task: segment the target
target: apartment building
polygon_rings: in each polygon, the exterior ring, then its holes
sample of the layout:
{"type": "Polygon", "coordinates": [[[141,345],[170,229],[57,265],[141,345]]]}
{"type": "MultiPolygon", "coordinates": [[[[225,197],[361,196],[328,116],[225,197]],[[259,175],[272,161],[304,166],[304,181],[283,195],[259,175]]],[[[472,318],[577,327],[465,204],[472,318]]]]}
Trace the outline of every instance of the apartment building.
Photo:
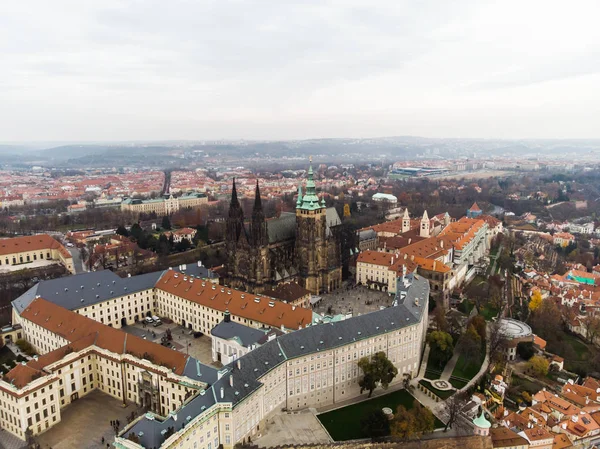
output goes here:
{"type": "Polygon", "coordinates": [[[215,449],[221,445],[227,449],[238,443],[247,441],[259,432],[265,420],[274,412],[284,407],[291,410],[330,405],[360,396],[358,360],[382,350],[398,369],[399,373],[392,384],[400,383],[405,375],[414,375],[418,370],[427,324],[429,286],[427,280],[418,275],[408,275],[397,295],[398,306],[336,322],[315,325],[274,338],[225,366],[218,374],[219,378],[205,394],[198,395],[167,417],[148,414],[139,418],[122,431],[115,441],[119,447],[130,449],[171,448],[192,449],[202,447],[215,449]],[[132,432],[137,437],[135,442],[127,438],[132,432]]]}
{"type": "Polygon", "coordinates": [[[32,263],[58,263],[62,265],[71,273],[75,273],[72,257],[68,250],[59,242],[47,234],[41,234],[37,235],[0,239],[0,271],[12,271],[20,269],[30,268],[32,263]]]}
{"type": "Polygon", "coordinates": [[[203,193],[188,193],[178,197],[171,195],[166,195],[160,198],[144,200],[140,199],[128,198],[124,199],[121,203],[121,210],[136,213],[154,213],[159,216],[170,215],[182,209],[200,207],[208,203],[208,197],[203,193]]]}

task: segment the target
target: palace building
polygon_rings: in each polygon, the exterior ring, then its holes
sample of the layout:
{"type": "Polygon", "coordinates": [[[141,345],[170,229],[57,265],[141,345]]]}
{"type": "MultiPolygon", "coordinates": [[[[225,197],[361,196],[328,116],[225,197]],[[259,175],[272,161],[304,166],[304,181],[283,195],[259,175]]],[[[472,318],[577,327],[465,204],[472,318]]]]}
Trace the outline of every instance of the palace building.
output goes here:
{"type": "Polygon", "coordinates": [[[23,336],[40,355],[19,364],[0,379],[0,427],[25,441],[28,428],[35,436],[60,422],[62,409],[96,388],[125,403],[137,403],[149,411],[131,423],[116,438],[115,446],[124,449],[221,447],[228,449],[257,435],[267,418],[282,408],[293,410],[330,405],[360,396],[358,359],[383,351],[399,371],[392,384],[401,383],[404,377],[418,373],[428,320],[429,282],[419,275],[404,273],[397,278],[396,301],[392,307],[340,321],[325,322],[312,318],[312,311],[261,296],[227,288],[171,270],[122,279],[109,272],[95,272],[42,282],[13,302],[13,324],[21,327],[23,336]],[[121,325],[154,314],[167,317],[192,329],[215,330],[215,355],[229,364],[218,370],[180,352],[118,330],[121,325]],[[236,338],[241,343],[232,354],[231,345],[236,338]]]}
{"type": "Polygon", "coordinates": [[[267,289],[275,288],[280,282],[293,280],[314,295],[334,290],[341,285],[342,275],[340,230],[341,220],[335,208],[327,208],[324,199],[318,199],[311,165],[308,171],[305,194],[302,196],[302,187],[298,186],[298,196],[295,213],[282,213],[278,218],[266,220],[263,212],[258,181],[256,186],[255,199],[251,220],[246,222],[238,198],[234,180],[227,224],[226,238],[227,258],[226,283],[232,287],[260,293],[267,289]]]}
{"type": "Polygon", "coordinates": [[[128,198],[124,199],[121,203],[121,210],[126,211],[130,211],[136,213],[154,213],[159,216],[170,215],[182,209],[200,207],[208,203],[208,197],[202,193],[190,193],[177,197],[170,195],[166,195],[160,198],[143,200],[142,199],[128,198]]]}

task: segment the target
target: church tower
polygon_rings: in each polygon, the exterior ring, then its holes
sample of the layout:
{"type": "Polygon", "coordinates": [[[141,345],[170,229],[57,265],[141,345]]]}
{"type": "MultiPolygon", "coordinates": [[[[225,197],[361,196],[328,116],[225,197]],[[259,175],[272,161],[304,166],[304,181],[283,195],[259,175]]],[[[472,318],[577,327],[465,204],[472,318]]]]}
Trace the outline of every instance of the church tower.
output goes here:
{"type": "Polygon", "coordinates": [[[410,217],[408,212],[408,208],[405,208],[404,213],[402,219],[402,233],[409,232],[411,227],[410,222],[410,217]]]}
{"type": "Polygon", "coordinates": [[[250,268],[249,291],[257,292],[261,292],[264,287],[265,278],[268,273],[268,239],[267,226],[261,200],[259,185],[257,180],[255,192],[255,199],[250,226],[250,247],[249,251],[250,255],[249,262],[250,268]]]}
{"type": "Polygon", "coordinates": [[[421,220],[420,229],[420,236],[422,237],[429,238],[430,236],[430,221],[428,217],[427,211],[425,209],[423,216],[421,220]]]}
{"type": "Polygon", "coordinates": [[[259,247],[266,245],[268,243],[267,234],[267,227],[263,210],[262,205],[258,180],[257,181],[255,191],[255,199],[250,227],[252,246],[259,247]]]}
{"type": "Polygon", "coordinates": [[[298,269],[299,283],[313,294],[317,294],[337,288],[341,282],[341,266],[330,271],[329,251],[336,243],[336,239],[332,235],[328,244],[327,211],[324,198],[321,202],[316,193],[316,187],[313,177],[312,160],[311,156],[305,193],[299,188],[296,211],[296,257],[298,269]]]}
{"type": "Polygon", "coordinates": [[[243,211],[238,199],[236,186],[234,177],[232,188],[232,192],[228,216],[226,224],[226,242],[238,243],[237,242],[243,230],[244,220],[243,211]]]}

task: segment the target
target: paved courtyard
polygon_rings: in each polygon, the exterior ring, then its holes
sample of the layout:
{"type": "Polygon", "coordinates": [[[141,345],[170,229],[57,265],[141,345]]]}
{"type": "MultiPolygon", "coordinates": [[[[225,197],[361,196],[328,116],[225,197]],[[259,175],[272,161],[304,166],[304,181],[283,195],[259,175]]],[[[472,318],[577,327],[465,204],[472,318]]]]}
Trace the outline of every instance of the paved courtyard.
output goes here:
{"type": "Polygon", "coordinates": [[[127,424],[127,416],[134,412],[137,418],[143,411],[135,405],[130,403],[127,407],[123,407],[122,402],[96,389],[86,396],[65,407],[61,411],[61,422],[52,428],[40,435],[37,439],[42,449],[100,449],[105,448],[114,441],[115,433],[110,424],[110,420],[120,420],[120,430],[127,424]],[[105,442],[101,443],[104,436],[105,442]]]}
{"type": "Polygon", "coordinates": [[[253,439],[253,443],[261,447],[273,447],[287,445],[295,445],[325,443],[332,443],[331,439],[315,415],[313,409],[296,412],[282,413],[275,415],[267,420],[266,426],[261,429],[261,437],[253,439]]]}
{"type": "Polygon", "coordinates": [[[369,289],[365,286],[355,286],[345,283],[342,287],[331,293],[320,295],[322,299],[315,307],[315,312],[322,314],[342,314],[351,313],[355,316],[375,311],[383,307],[391,306],[395,298],[393,294],[369,289]]]}
{"type": "Polygon", "coordinates": [[[156,327],[149,325],[145,326],[141,322],[123,327],[123,331],[160,344],[163,336],[169,327],[173,339],[171,343],[174,349],[190,355],[205,364],[217,367],[223,366],[217,362],[213,363],[212,358],[211,340],[210,336],[204,335],[198,338],[194,338],[193,334],[190,334],[190,330],[178,325],[174,323],[168,324],[164,323],[156,327]]]}

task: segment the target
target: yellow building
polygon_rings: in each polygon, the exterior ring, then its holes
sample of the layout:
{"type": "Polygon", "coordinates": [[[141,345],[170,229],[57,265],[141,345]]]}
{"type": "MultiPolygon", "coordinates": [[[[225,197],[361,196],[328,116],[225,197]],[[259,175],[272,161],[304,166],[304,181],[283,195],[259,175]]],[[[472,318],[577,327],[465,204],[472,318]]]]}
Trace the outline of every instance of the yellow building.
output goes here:
{"type": "Polygon", "coordinates": [[[182,209],[200,207],[208,203],[208,197],[202,193],[190,193],[177,197],[170,195],[159,198],[146,200],[129,198],[125,199],[121,202],[121,210],[137,213],[155,213],[159,216],[170,215],[182,209]]]}
{"type": "Polygon", "coordinates": [[[68,250],[59,242],[47,234],[41,234],[37,235],[0,239],[0,271],[10,271],[46,265],[50,262],[55,262],[61,264],[71,273],[75,273],[72,257],[68,250]]]}

